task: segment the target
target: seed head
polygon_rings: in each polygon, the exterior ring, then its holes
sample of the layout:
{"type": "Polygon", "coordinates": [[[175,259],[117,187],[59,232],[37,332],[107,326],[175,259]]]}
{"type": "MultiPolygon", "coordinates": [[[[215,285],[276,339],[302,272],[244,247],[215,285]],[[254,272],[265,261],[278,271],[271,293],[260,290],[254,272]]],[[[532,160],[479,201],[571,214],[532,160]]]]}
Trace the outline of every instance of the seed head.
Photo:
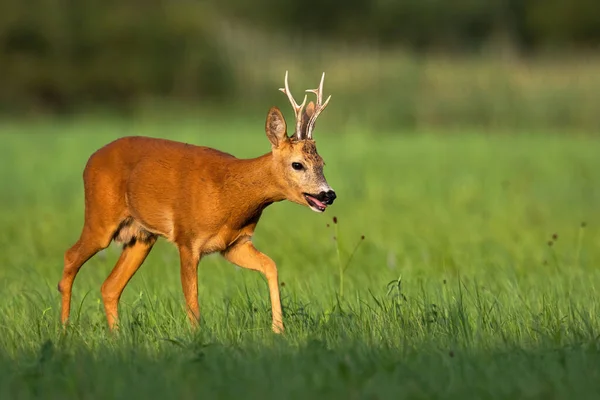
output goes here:
{"type": "Polygon", "coordinates": [[[554,242],[550,240],[551,241],[547,241],[549,242],[547,243],[550,248],[552,246],[554,242]]]}
{"type": "Polygon", "coordinates": [[[333,223],[336,224],[337,224],[337,218],[335,215],[333,218],[333,223]]]}
{"type": "Polygon", "coordinates": [[[361,240],[364,240],[365,238],[365,236],[363,235],[361,235],[361,240]]]}
{"type": "Polygon", "coordinates": [[[558,238],[558,235],[556,233],[552,235],[552,238],[555,242],[558,238]]]}

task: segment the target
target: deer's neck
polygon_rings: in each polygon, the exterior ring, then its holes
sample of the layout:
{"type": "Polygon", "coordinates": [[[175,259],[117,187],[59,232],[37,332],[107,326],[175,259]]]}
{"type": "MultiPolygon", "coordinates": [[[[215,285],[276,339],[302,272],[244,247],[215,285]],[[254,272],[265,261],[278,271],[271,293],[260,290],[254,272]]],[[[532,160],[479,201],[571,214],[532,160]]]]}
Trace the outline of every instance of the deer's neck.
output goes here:
{"type": "Polygon", "coordinates": [[[240,201],[240,208],[250,214],[259,213],[266,207],[272,203],[284,200],[285,196],[273,168],[272,153],[264,154],[266,155],[251,159],[239,159],[230,170],[231,185],[239,192],[238,197],[240,201]]]}

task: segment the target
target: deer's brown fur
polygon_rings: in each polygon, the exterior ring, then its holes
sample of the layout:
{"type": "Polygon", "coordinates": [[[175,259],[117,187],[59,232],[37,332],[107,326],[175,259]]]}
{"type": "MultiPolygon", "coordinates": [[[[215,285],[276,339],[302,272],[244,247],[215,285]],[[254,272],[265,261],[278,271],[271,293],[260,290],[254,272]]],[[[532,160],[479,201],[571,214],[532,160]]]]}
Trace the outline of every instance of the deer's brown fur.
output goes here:
{"type": "Polygon", "coordinates": [[[197,267],[202,255],[219,252],[229,261],[241,267],[262,272],[267,279],[272,309],[272,329],[283,333],[283,325],[276,263],[253,246],[251,239],[263,210],[272,203],[287,200],[309,206],[316,211],[322,211],[336,199],[323,174],[323,161],[317,152],[315,142],[306,135],[310,119],[321,104],[319,100],[316,106],[312,102],[299,114],[301,130],[291,137],[287,136],[287,125],[280,110],[275,106],[268,111],[265,129],[272,151],[254,159],[240,159],[218,150],[168,140],[144,137],[125,137],[114,141],[96,151],[89,159],[84,170],[85,212],[84,224],[79,240],[64,254],[64,271],[58,287],[62,297],[61,321],[66,324],[69,316],[73,282],[82,265],[95,254],[109,245],[113,240],[123,244],[123,251],[113,270],[103,284],[101,290],[109,327],[114,330],[118,321],[118,302],[126,285],[144,261],[159,236],[175,244],[179,250],[181,282],[190,322],[196,327],[200,316],[197,295],[197,267]],[[303,168],[298,171],[297,163],[303,168]]]}

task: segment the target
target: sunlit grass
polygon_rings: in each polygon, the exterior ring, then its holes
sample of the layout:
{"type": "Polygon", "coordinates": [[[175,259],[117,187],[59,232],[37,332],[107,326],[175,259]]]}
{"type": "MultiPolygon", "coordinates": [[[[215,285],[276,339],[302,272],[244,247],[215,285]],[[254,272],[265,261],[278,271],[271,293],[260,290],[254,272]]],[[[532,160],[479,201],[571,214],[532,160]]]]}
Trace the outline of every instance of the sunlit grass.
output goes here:
{"type": "Polygon", "coordinates": [[[59,299],[56,287],[61,274],[63,252],[78,238],[83,218],[82,168],[91,152],[120,135],[139,134],[168,137],[197,144],[207,144],[242,157],[257,156],[269,150],[261,121],[201,119],[133,122],[88,120],[38,124],[16,123],[7,125],[0,139],[0,225],[0,295],[0,397],[173,398],[223,397],[334,398],[594,398],[600,393],[599,288],[600,235],[598,227],[600,148],[593,139],[519,135],[511,136],[443,135],[388,135],[317,128],[315,135],[328,180],[340,197],[323,216],[291,203],[277,203],[265,211],[254,238],[256,246],[275,260],[279,268],[287,334],[281,337],[270,332],[270,308],[266,283],[259,274],[234,267],[215,255],[204,258],[199,267],[199,294],[203,325],[197,334],[190,333],[183,308],[177,253],[172,245],[161,240],[126,289],[121,302],[122,329],[116,337],[107,332],[99,289],[119,255],[119,247],[110,247],[84,265],[75,283],[71,326],[63,333],[59,323],[59,299]]]}

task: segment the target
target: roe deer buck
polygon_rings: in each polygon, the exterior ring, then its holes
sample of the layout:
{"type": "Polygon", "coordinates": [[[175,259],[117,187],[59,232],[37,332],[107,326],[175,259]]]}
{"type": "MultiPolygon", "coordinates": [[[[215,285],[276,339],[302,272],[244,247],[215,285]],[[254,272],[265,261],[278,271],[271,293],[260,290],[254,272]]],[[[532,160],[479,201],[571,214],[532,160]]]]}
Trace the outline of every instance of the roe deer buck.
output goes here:
{"type": "Polygon", "coordinates": [[[273,331],[281,333],[284,329],[276,264],[253,246],[251,239],[263,210],[274,202],[287,200],[307,206],[317,212],[322,212],[337,198],[323,175],[324,162],[318,153],[312,135],[317,117],[327,105],[331,96],[323,103],[323,76],[317,89],[306,91],[316,94],[316,102],[297,104],[289,90],[287,70],[284,88],[280,89],[288,98],[293,107],[296,120],[294,135],[288,137],[285,119],[277,107],[270,108],[266,120],[266,134],[271,144],[271,152],[253,159],[240,159],[215,149],[166,140],[144,137],[124,137],[107,144],[90,156],[83,173],[85,196],[85,219],[80,238],[64,255],[64,269],[58,288],[62,296],[61,321],[66,325],[69,315],[73,282],[82,265],[94,255],[113,241],[123,244],[123,250],[114,268],[100,289],[110,330],[117,328],[119,299],[126,285],[144,261],[160,235],[177,246],[180,257],[180,277],[190,323],[194,327],[198,327],[199,317],[197,266],[202,256],[219,251],[230,262],[244,268],[260,271],[267,278],[270,295],[273,331]]]}

